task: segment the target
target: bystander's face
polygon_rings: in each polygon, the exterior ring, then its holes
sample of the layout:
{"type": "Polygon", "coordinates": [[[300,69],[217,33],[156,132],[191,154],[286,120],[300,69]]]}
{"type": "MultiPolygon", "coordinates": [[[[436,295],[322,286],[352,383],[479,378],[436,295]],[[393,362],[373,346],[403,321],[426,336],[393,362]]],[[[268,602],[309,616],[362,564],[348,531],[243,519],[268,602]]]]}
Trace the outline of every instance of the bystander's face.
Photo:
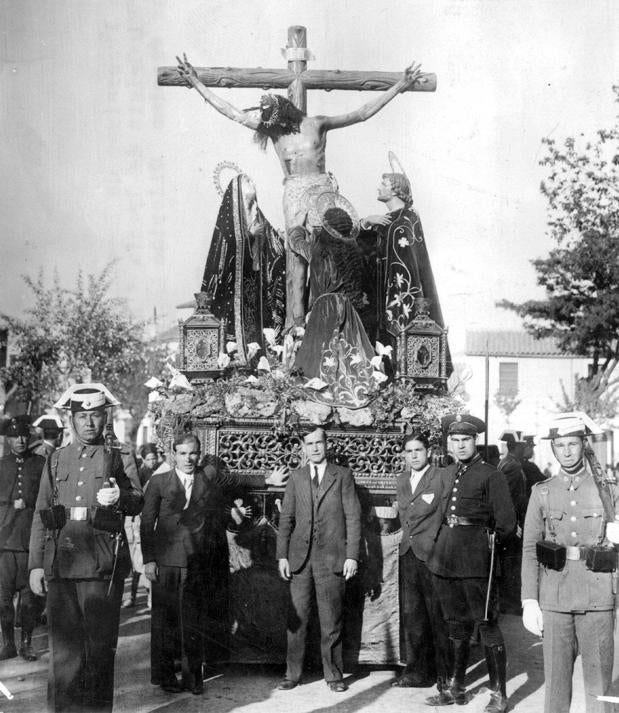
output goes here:
{"type": "Polygon", "coordinates": [[[553,451],[559,463],[563,467],[570,468],[576,466],[582,458],[584,445],[582,439],[577,436],[566,436],[553,439],[552,444],[553,451]]]}
{"type": "Polygon", "coordinates": [[[91,410],[87,411],[79,411],[73,414],[72,419],[73,426],[78,439],[85,444],[93,444],[102,436],[107,418],[107,413],[103,410],[91,410]]]}
{"type": "Polygon", "coordinates": [[[200,448],[197,442],[192,440],[177,445],[175,449],[175,459],[176,467],[182,472],[186,474],[192,474],[195,472],[200,455],[200,448]]]}
{"type": "Polygon", "coordinates": [[[417,440],[410,440],[404,445],[405,463],[406,469],[409,471],[421,471],[428,463],[429,452],[423,443],[417,440]]]}
{"type": "Polygon", "coordinates": [[[154,470],[157,465],[157,456],[153,453],[149,453],[144,456],[143,463],[149,470],[154,470]]]}
{"type": "Polygon", "coordinates": [[[451,445],[451,453],[460,461],[466,461],[472,458],[476,453],[476,440],[474,436],[462,434],[454,434],[449,437],[451,445]]]}
{"type": "Polygon", "coordinates": [[[28,445],[28,437],[24,435],[20,436],[10,437],[7,438],[10,450],[14,455],[21,456],[27,451],[28,445]]]}
{"type": "Polygon", "coordinates": [[[307,458],[312,464],[321,464],[326,458],[326,435],[322,429],[316,429],[316,430],[306,435],[303,442],[304,451],[307,458]]]}

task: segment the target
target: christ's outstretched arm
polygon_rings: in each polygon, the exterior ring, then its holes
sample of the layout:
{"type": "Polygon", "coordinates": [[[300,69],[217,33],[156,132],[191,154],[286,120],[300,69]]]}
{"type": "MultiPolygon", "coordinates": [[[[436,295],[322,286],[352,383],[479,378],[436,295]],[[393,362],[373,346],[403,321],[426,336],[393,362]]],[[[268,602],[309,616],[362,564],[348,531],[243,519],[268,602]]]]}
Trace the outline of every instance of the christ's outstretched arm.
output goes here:
{"type": "Polygon", "coordinates": [[[187,82],[188,87],[194,87],[204,99],[221,114],[234,121],[254,130],[258,128],[260,121],[260,114],[249,111],[241,110],[216,95],[207,88],[200,80],[194,68],[189,62],[185,54],[183,54],[183,59],[176,57],[178,64],[178,71],[182,78],[187,82]]]}
{"type": "Polygon", "coordinates": [[[357,110],[340,115],[331,117],[319,117],[321,121],[321,128],[325,131],[341,128],[365,121],[373,116],[377,113],[393,99],[399,93],[416,83],[423,84],[427,82],[420,69],[421,65],[413,62],[410,66],[406,68],[401,79],[389,89],[381,93],[379,97],[364,104],[357,110]]]}

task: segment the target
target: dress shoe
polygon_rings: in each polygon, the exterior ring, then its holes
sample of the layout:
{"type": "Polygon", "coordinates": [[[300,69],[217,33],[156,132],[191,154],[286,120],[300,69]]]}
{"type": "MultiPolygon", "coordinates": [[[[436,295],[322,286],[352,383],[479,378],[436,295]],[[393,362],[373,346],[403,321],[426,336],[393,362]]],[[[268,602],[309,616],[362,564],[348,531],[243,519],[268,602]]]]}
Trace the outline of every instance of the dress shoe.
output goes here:
{"type": "Polygon", "coordinates": [[[180,693],[183,689],[181,685],[175,677],[174,679],[170,679],[163,682],[160,685],[163,690],[169,693],[180,693]]]}
{"type": "Polygon", "coordinates": [[[278,690],[291,690],[296,687],[299,683],[298,681],[294,681],[286,678],[278,685],[278,690]]]}
{"type": "Polygon", "coordinates": [[[348,690],[347,684],[342,680],[335,681],[331,681],[327,683],[331,691],[340,693],[348,690]]]}
{"type": "Polygon", "coordinates": [[[17,651],[13,643],[13,646],[5,645],[0,648],[0,660],[5,660],[17,657],[17,651]]]}
{"type": "Polygon", "coordinates": [[[393,681],[392,680],[391,687],[410,687],[429,688],[433,687],[436,681],[429,678],[423,678],[413,673],[404,673],[393,681]]]}
{"type": "Polygon", "coordinates": [[[25,661],[32,662],[37,660],[37,656],[34,651],[32,647],[32,633],[26,633],[22,631],[21,641],[21,645],[19,650],[19,654],[25,661]]]}

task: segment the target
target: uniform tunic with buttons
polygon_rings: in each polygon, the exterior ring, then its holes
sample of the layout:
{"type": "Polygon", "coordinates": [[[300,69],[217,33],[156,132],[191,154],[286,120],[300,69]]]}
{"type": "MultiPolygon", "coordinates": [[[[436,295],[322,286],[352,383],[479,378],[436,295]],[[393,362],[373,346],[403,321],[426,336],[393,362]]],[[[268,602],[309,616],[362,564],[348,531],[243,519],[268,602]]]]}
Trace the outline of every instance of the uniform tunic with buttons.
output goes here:
{"type": "MultiPolygon", "coordinates": [[[[120,490],[120,498],[116,505],[125,515],[138,515],[142,506],[142,495],[130,482],[125,472],[120,454],[113,457],[111,472],[107,471],[106,456],[103,443],[88,445],[75,442],[56,451],[48,460],[42,478],[36,506],[37,511],[49,508],[54,504],[59,504],[67,508],[76,507],[87,508],[86,520],[69,520],[58,535],[56,547],[52,535],[47,533],[39,515],[34,518],[30,543],[29,569],[44,567],[46,578],[85,579],[107,577],[111,574],[113,563],[114,538],[109,533],[93,529],[92,518],[98,505],[96,496],[108,476],[114,477],[120,490]],[[57,489],[57,499],[53,498],[52,481],[57,489]]],[[[120,558],[128,560],[128,551],[124,537],[120,549],[120,558]]]]}
{"type": "Polygon", "coordinates": [[[44,458],[37,455],[24,454],[24,458],[11,453],[0,459],[0,550],[23,552],[28,552],[30,533],[41,475],[45,462],[44,458]],[[14,500],[23,499],[25,507],[21,509],[14,509],[14,500]]]}
{"type": "MultiPolygon", "coordinates": [[[[542,609],[565,612],[614,609],[613,574],[587,570],[583,559],[575,560],[568,559],[562,571],[551,570],[540,565],[536,557],[536,543],[543,539],[552,539],[546,518],[550,516],[556,535],[556,543],[567,546],[591,546],[598,542],[603,520],[604,511],[595,481],[588,471],[584,470],[572,477],[562,471],[556,476],[533,486],[526,517],[523,538],[522,599],[537,599],[542,609]],[[549,511],[547,514],[543,494],[546,489],[549,511]]],[[[616,510],[619,497],[619,488],[613,485],[613,496],[616,510]]]]}
{"type": "Polygon", "coordinates": [[[444,508],[445,517],[452,515],[465,518],[475,525],[443,525],[427,564],[433,573],[442,577],[455,578],[487,578],[489,569],[490,555],[488,544],[487,529],[495,530],[499,538],[511,534],[517,525],[514,509],[504,474],[477,456],[462,469],[458,464],[447,469],[444,508]]]}

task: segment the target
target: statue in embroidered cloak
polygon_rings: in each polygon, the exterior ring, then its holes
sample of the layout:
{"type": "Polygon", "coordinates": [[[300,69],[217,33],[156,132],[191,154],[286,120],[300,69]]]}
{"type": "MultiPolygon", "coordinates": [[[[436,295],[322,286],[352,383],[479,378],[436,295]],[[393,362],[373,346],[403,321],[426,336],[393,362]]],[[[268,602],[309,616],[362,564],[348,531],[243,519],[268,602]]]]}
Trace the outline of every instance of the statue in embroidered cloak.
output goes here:
{"type": "Polygon", "coordinates": [[[320,217],[321,227],[309,235],[304,227],[295,227],[288,236],[290,247],[308,262],[310,278],[309,313],[301,346],[296,354],[294,366],[300,370],[303,377],[309,380],[318,379],[330,388],[314,392],[317,399],[337,405],[355,408],[365,405],[385,376],[375,371],[371,362],[374,352],[356,308],[362,308],[367,300],[358,281],[358,274],[361,267],[361,256],[354,241],[358,231],[358,219],[350,203],[339,193],[322,193],[316,200],[316,212],[320,217]]]}
{"type": "Polygon", "coordinates": [[[285,257],[283,236],[272,227],[258,207],[255,186],[247,175],[239,174],[230,181],[223,196],[205,267],[201,290],[212,298],[211,310],[216,317],[227,322],[227,333],[237,344],[238,355],[241,360],[247,360],[247,345],[254,341],[264,347],[263,328],[273,328],[278,335],[283,327],[285,316],[285,257]]]}
{"type": "Polygon", "coordinates": [[[375,302],[376,317],[367,328],[371,336],[385,344],[390,344],[395,348],[398,335],[410,326],[415,316],[415,301],[419,298],[427,298],[430,318],[441,326],[445,326],[437,290],[419,215],[414,207],[410,182],[397,162],[397,158],[390,151],[389,156],[392,169],[397,167],[400,171],[383,174],[381,183],[378,188],[378,200],[387,206],[388,214],[369,216],[361,220],[362,231],[358,241],[366,254],[365,273],[375,285],[372,298],[375,302]]]}

